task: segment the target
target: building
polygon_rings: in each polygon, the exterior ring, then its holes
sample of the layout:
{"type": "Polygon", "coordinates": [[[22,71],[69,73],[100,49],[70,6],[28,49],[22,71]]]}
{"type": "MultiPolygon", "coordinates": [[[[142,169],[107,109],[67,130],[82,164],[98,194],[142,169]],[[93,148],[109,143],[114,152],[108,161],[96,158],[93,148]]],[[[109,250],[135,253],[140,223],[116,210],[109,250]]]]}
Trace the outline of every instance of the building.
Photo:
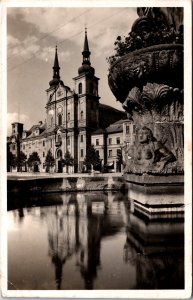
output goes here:
{"type": "Polygon", "coordinates": [[[89,47],[87,35],[87,31],[85,31],[84,47],[82,53],[82,64],[78,69],[78,75],[73,78],[74,82],[74,89],[68,88],[60,78],[60,69],[58,55],[56,46],[53,70],[53,78],[49,83],[49,87],[46,91],[47,98],[46,107],[46,119],[45,123],[40,122],[29,129],[31,130],[24,130],[22,123],[12,123],[12,134],[8,140],[10,150],[14,155],[18,156],[21,150],[29,159],[30,154],[37,152],[41,161],[39,168],[41,172],[45,171],[45,159],[49,149],[55,159],[55,172],[66,172],[67,170],[62,163],[65,153],[69,152],[74,160],[74,164],[71,168],[71,172],[81,172],[83,167],[84,160],[89,147],[92,143],[98,151],[103,164],[116,164],[116,157],[121,148],[123,141],[123,129],[125,113],[114,108],[100,103],[98,91],[99,78],[95,76],[95,69],[91,66],[90,57],[91,53],[89,47]]]}
{"type": "Polygon", "coordinates": [[[129,148],[133,145],[135,136],[135,127],[133,123],[125,118],[123,118],[109,125],[107,128],[103,129],[102,128],[98,129],[92,134],[91,138],[91,142],[94,146],[99,155],[102,160],[102,165],[105,166],[107,171],[117,172],[121,172],[123,168],[123,160],[122,156],[124,156],[123,149],[124,147],[129,148]]]}

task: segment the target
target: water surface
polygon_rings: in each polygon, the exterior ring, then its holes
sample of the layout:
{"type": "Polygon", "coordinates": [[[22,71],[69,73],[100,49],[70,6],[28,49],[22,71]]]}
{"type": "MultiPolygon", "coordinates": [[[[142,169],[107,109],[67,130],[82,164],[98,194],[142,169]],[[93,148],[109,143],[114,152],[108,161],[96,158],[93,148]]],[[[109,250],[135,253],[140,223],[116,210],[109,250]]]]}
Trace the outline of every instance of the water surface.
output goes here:
{"type": "Polygon", "coordinates": [[[8,277],[9,281],[8,289],[29,290],[49,290],[60,289],[64,290],[91,289],[184,289],[184,246],[183,233],[184,229],[183,218],[158,218],[150,220],[132,208],[126,195],[116,192],[98,192],[90,193],[51,194],[35,196],[13,194],[8,196],[8,277]]]}

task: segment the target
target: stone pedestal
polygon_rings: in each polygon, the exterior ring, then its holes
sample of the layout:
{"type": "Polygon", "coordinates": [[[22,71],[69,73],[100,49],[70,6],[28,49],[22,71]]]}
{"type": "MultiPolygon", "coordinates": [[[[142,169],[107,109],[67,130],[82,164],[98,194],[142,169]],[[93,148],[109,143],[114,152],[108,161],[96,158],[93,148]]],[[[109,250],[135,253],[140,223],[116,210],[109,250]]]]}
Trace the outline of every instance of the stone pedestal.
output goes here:
{"type": "Polygon", "coordinates": [[[183,216],[184,212],[184,180],[183,176],[177,175],[171,176],[155,176],[146,174],[142,175],[128,174],[124,175],[128,188],[128,199],[133,203],[133,208],[137,210],[151,218],[153,213],[158,215],[165,214],[169,216],[172,214],[178,216],[183,216]]]}

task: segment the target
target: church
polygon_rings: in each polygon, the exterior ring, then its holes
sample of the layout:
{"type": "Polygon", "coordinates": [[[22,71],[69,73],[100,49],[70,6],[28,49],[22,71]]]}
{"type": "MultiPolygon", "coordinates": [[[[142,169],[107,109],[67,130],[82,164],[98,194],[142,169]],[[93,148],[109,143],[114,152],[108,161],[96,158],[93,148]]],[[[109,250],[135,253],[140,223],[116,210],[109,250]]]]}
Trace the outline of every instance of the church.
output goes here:
{"type": "Polygon", "coordinates": [[[32,126],[30,130],[24,130],[23,124],[16,122],[12,124],[12,134],[8,139],[8,147],[11,153],[18,156],[21,150],[27,157],[34,152],[37,152],[41,161],[39,168],[39,172],[44,172],[45,168],[44,161],[49,150],[55,159],[55,172],[66,172],[65,167],[60,163],[63,157],[68,151],[74,160],[74,164],[71,168],[72,173],[82,172],[84,165],[84,160],[88,150],[94,140],[99,155],[103,166],[109,163],[108,158],[110,156],[110,163],[115,163],[117,154],[120,152],[123,141],[122,136],[124,131],[128,126],[125,113],[107,105],[101,104],[99,100],[100,98],[98,92],[99,79],[95,74],[95,69],[91,66],[89,45],[86,29],[82,54],[82,64],[78,69],[78,74],[73,78],[74,82],[74,90],[64,84],[60,77],[60,72],[59,57],[56,46],[53,68],[53,77],[49,83],[49,87],[46,91],[47,96],[46,105],[46,118],[45,123],[41,122],[32,126]],[[112,138],[108,135],[113,135],[116,140],[114,147],[114,155],[112,155],[112,149],[108,150],[108,140],[110,148],[112,145],[112,138]],[[115,123],[118,126],[111,126],[115,123]],[[103,138],[101,139],[101,133],[103,138]]]}

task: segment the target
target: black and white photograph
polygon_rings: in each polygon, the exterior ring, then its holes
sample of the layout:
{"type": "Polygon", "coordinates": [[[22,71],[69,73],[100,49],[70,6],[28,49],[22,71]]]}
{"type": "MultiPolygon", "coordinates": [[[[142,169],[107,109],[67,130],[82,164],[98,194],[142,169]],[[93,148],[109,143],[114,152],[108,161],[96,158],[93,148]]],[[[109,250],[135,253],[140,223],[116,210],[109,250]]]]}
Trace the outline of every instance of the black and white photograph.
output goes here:
{"type": "Polygon", "coordinates": [[[94,1],[36,1],[30,2],[2,1],[2,18],[5,25],[1,31],[3,36],[2,53],[2,71],[3,79],[1,86],[3,96],[1,131],[2,142],[1,203],[2,218],[1,223],[1,289],[3,297],[124,298],[190,298],[192,289],[191,230],[192,215],[191,166],[192,145],[191,134],[191,59],[192,55],[190,42],[192,34],[190,26],[191,4],[189,0],[179,1],[159,0],[155,7],[155,1],[123,1],[119,3],[113,0],[111,4],[94,1]]]}

